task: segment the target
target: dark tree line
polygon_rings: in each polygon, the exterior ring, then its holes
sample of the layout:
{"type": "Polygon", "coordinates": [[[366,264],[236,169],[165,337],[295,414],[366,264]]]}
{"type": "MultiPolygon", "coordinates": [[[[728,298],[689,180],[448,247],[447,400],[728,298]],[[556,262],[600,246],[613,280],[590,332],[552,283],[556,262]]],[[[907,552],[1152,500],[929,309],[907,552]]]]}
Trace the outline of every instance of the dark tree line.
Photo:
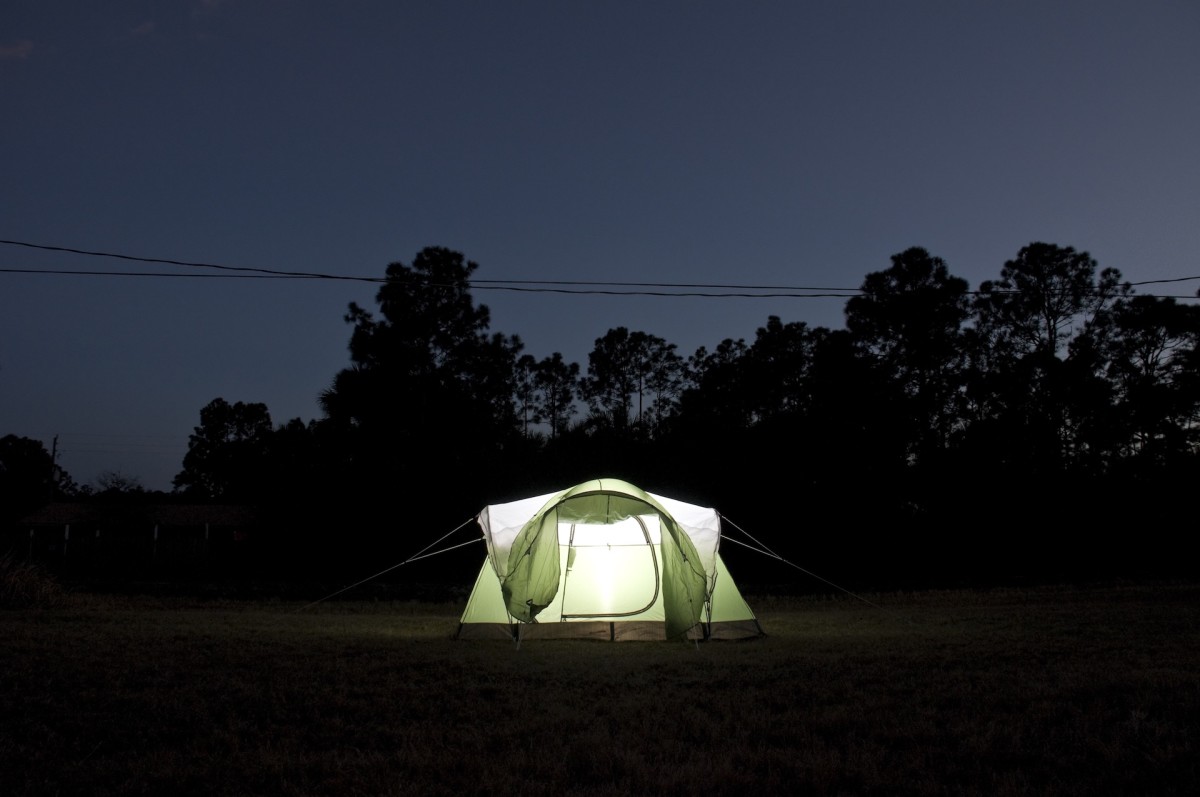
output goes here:
{"type": "Polygon", "coordinates": [[[727,339],[684,357],[671,343],[647,332],[615,327],[600,336],[583,367],[555,353],[540,360],[524,353],[521,338],[491,331],[489,312],[469,292],[477,264],[446,248],[426,248],[409,264],[391,263],[373,311],[350,305],[349,363],[320,395],[322,418],[273,425],[266,406],[217,399],[203,408],[175,487],[192,498],[266,505],[291,544],[326,539],[330,530],[366,551],[411,552],[488,503],[550,491],[596,476],[615,475],[657,492],[712,505],[756,531],[786,557],[820,562],[844,581],[899,584],[1029,577],[1129,575],[1174,561],[1168,540],[1185,525],[1188,499],[1200,470],[1200,306],[1135,293],[1118,272],[1069,247],[1032,242],[975,291],[939,258],[915,246],[891,257],[890,268],[867,275],[845,307],[845,328],[835,330],[769,317],[751,341],[727,339]],[[1133,534],[1143,543],[1125,554],[1106,549],[1101,540],[1133,534]]]}

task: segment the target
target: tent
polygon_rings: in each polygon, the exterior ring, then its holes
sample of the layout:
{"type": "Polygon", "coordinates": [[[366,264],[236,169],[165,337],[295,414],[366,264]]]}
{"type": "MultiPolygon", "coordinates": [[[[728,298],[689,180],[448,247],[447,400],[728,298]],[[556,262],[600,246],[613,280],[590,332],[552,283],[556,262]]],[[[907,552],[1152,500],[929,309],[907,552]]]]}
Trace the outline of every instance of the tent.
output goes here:
{"type": "Polygon", "coordinates": [[[763,635],[761,628],[718,553],[722,527],[716,510],[644,492],[628,482],[607,478],[592,480],[558,492],[485,507],[477,516],[488,552],[460,622],[458,638],[587,638],[611,640],[694,639],[739,639],[763,635]]]}

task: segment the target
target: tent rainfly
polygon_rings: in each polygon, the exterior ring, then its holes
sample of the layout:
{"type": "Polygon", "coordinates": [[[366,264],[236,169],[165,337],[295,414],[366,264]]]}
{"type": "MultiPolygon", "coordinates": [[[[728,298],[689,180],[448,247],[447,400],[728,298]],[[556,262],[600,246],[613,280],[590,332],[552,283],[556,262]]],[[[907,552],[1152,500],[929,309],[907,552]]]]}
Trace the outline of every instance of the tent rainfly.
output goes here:
{"type": "Polygon", "coordinates": [[[740,639],[764,634],[718,553],[722,527],[716,510],[648,493],[626,482],[607,478],[589,481],[559,492],[485,507],[477,517],[487,544],[487,555],[460,621],[458,639],[592,638],[609,640],[740,639]]]}

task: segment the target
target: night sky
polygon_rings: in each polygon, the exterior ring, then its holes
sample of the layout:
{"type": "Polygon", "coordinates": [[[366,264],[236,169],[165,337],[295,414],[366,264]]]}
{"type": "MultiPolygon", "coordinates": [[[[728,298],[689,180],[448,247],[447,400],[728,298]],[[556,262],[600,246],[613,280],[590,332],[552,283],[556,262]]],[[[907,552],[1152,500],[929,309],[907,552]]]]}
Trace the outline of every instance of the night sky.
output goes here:
{"type": "MultiPolygon", "coordinates": [[[[236,267],[373,278],[427,246],[446,246],[479,263],[479,280],[540,280],[785,287],[798,294],[853,288],[909,246],[923,246],[976,288],[1033,240],[1076,247],[1135,282],[1193,278],[1137,288],[1145,294],[1194,296],[1200,283],[1200,101],[1200,2],[893,2],[402,2],[6,0],[0,7],[1,240],[236,267]]],[[[351,300],[373,309],[376,285],[356,280],[229,279],[234,272],[58,252],[9,244],[0,247],[0,431],[57,443],[60,462],[80,485],[115,471],[151,489],[169,489],[202,406],[214,399],[266,403],[275,422],[319,417],[317,396],[348,361],[345,311],[351,300]],[[21,269],[189,274],[184,278],[20,273],[21,269]]],[[[723,298],[511,292],[483,282],[473,295],[492,309],[492,331],[519,335],[537,359],[557,351],[584,367],[595,339],[618,325],[664,337],[685,356],[730,337],[750,340],[769,316],[840,328],[845,298],[723,298]]]]}

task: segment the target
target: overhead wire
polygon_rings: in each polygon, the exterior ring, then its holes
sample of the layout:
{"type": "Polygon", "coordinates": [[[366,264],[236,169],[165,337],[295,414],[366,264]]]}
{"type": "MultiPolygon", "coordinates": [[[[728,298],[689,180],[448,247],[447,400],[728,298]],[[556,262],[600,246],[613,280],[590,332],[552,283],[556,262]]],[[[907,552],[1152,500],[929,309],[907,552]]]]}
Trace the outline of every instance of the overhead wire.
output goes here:
{"type": "Polygon", "coordinates": [[[240,274],[236,275],[226,274],[213,274],[195,273],[110,271],[20,268],[0,267],[0,273],[17,273],[74,276],[129,277],[151,277],[197,279],[207,278],[212,279],[312,279],[318,277],[305,277],[297,275],[240,274]]]}
{"type": "MultiPolygon", "coordinates": [[[[474,289],[512,292],[587,295],[720,298],[848,298],[867,293],[861,288],[770,285],[749,285],[718,283],[694,283],[477,279],[467,283],[474,289]],[[652,288],[671,290],[646,290],[652,288]]],[[[83,256],[113,258],[128,261],[216,270],[225,273],[213,274],[146,271],[118,271],[71,269],[47,269],[0,267],[0,273],[13,273],[82,276],[179,278],[334,280],[385,284],[389,277],[351,275],[230,265],[170,258],[151,257],[5,239],[0,239],[0,244],[83,256]]],[[[1130,287],[1200,280],[1199,276],[1127,282],[1130,287]]],[[[1194,295],[1149,295],[1156,298],[1195,299],[1194,295]]],[[[426,287],[451,287],[437,283],[426,283],[426,287]]],[[[1018,291],[991,291],[991,293],[1018,293],[1018,291]]],[[[968,294],[979,295],[982,291],[972,290],[968,294]]]]}
{"type": "MultiPolygon", "coordinates": [[[[845,292],[795,292],[811,290],[806,288],[769,292],[746,292],[758,289],[753,286],[745,286],[744,290],[719,292],[684,290],[684,288],[699,287],[684,283],[663,285],[681,289],[671,291],[558,288],[546,287],[528,287],[499,284],[484,284],[485,281],[468,281],[474,290],[548,294],[606,296],[637,296],[675,298],[733,298],[766,299],[792,298],[801,299],[836,298],[844,299],[865,294],[861,289],[837,288],[828,290],[845,292]]],[[[377,283],[387,283],[387,278],[356,276],[341,276],[333,277],[317,274],[220,274],[43,269],[0,267],[0,273],[15,273],[72,276],[122,277],[142,277],[196,279],[316,280],[331,279],[377,283]]],[[[1196,299],[1196,294],[1137,294],[1151,298],[1196,299]]],[[[1200,279],[1196,277],[1176,280],[1160,280],[1129,284],[1134,285],[1200,279]]],[[[642,283],[578,283],[582,284],[638,286],[642,283]]],[[[453,287],[436,283],[423,283],[422,288],[453,287]]],[[[1022,291],[993,291],[989,294],[1016,295],[1022,291]]],[[[967,295],[982,295],[982,291],[968,290],[967,295]]],[[[549,280],[545,285],[557,284],[549,280]]]]}
{"type": "MultiPolygon", "coordinates": [[[[154,263],[195,268],[206,268],[215,270],[235,272],[250,272],[279,277],[335,279],[349,279],[356,280],[369,278],[350,277],[341,275],[238,266],[165,258],[141,256],[68,247],[12,240],[0,239],[0,244],[23,247],[32,249],[97,257],[111,258],[136,262],[154,263]]],[[[374,281],[384,281],[384,278],[370,278],[374,281]]]]}

